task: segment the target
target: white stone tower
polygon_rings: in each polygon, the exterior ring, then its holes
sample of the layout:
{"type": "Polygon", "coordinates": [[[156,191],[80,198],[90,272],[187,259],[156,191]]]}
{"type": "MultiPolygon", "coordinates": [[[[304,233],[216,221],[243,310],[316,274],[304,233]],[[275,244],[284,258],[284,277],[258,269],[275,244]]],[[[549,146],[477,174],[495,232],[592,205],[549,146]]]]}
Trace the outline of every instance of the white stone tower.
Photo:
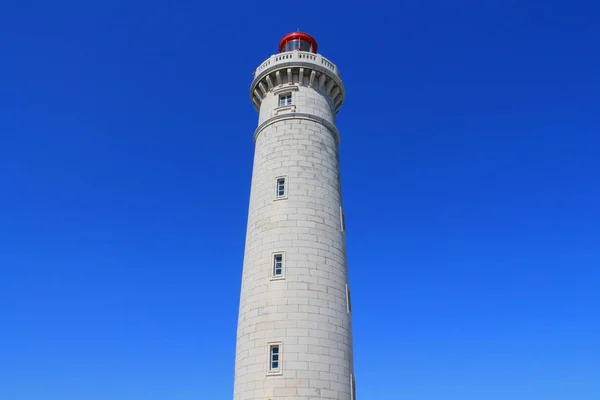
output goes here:
{"type": "Polygon", "coordinates": [[[344,88],[336,66],[317,52],[317,42],[308,35],[298,32],[287,35],[281,40],[278,54],[271,56],[256,69],[250,91],[250,97],[259,114],[258,127],[254,133],[255,151],[247,230],[237,336],[234,400],[309,400],[324,399],[355,400],[350,295],[347,276],[344,217],[342,205],[338,153],[339,133],[335,126],[335,116],[344,101],[344,88]]]}

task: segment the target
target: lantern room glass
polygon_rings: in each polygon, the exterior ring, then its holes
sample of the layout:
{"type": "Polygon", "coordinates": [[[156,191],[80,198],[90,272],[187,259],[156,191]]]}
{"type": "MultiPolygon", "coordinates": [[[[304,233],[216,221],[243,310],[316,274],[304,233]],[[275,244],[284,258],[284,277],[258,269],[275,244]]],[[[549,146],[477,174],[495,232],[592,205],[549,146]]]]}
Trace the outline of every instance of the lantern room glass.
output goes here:
{"type": "Polygon", "coordinates": [[[296,40],[292,40],[286,43],[284,47],[283,51],[290,51],[297,50],[309,52],[312,50],[311,47],[311,43],[297,39],[296,40]]]}

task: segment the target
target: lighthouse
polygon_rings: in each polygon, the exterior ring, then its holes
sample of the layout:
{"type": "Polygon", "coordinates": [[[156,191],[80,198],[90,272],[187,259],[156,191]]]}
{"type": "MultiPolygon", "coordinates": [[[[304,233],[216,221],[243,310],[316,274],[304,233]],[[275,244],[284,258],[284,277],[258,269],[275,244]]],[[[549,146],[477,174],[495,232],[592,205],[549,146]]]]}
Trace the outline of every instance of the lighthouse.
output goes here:
{"type": "Polygon", "coordinates": [[[309,400],[322,399],[355,400],[350,288],[348,280],[345,239],[346,231],[342,198],[338,150],[340,134],[335,124],[335,118],[344,101],[345,91],[337,66],[317,52],[317,40],[304,33],[296,32],[283,37],[279,44],[279,52],[269,57],[256,69],[250,88],[250,99],[259,116],[254,136],[255,147],[238,320],[234,388],[234,400],[309,400]]]}

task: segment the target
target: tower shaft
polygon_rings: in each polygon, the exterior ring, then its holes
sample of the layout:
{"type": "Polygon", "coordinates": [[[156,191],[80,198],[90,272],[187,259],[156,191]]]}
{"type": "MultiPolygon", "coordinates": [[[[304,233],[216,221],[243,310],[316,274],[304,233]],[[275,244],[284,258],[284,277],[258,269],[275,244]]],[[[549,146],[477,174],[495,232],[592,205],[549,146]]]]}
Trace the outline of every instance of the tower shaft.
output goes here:
{"type": "Polygon", "coordinates": [[[259,125],[255,133],[255,150],[244,260],[237,335],[234,400],[293,400],[328,399],[349,400],[354,397],[353,359],[351,317],[345,246],[345,234],[338,155],[339,134],[335,126],[335,115],[343,100],[344,90],[335,65],[318,54],[295,50],[272,56],[257,69],[251,89],[251,98],[259,113],[259,125]]]}

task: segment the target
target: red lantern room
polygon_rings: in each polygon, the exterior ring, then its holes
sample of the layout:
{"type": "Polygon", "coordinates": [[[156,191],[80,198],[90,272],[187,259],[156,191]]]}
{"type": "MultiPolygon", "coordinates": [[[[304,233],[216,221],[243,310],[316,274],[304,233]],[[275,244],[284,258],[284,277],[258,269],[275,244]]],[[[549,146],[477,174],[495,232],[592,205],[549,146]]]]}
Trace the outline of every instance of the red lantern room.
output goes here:
{"type": "Polygon", "coordinates": [[[279,46],[279,53],[284,52],[296,50],[304,51],[308,52],[317,53],[317,48],[318,48],[316,40],[308,34],[299,32],[295,32],[287,35],[281,39],[279,46]]]}

